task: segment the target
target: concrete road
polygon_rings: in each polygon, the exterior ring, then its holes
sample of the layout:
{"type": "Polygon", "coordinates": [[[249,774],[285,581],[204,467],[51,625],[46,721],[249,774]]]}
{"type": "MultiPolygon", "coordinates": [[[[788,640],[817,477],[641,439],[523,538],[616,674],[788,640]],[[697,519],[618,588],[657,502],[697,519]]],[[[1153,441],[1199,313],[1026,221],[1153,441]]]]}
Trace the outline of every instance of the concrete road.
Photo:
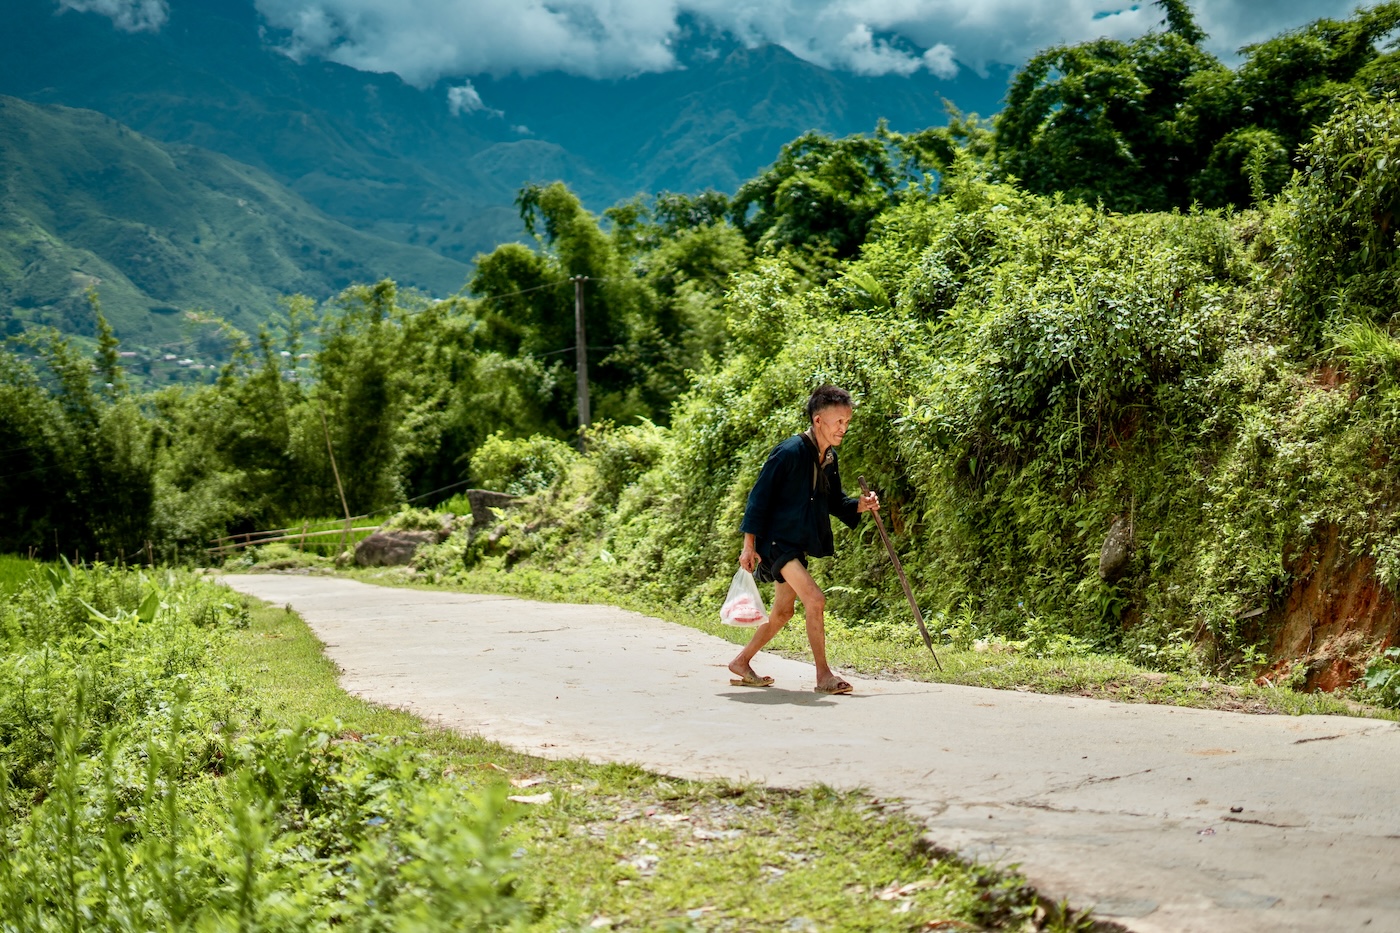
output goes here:
{"type": "Polygon", "coordinates": [[[811,665],[760,654],[755,666],[778,681],[766,691],[730,687],[725,667],[736,647],[690,629],[610,607],[549,604],[499,597],[385,588],[335,578],[262,575],[225,578],[237,590],[298,611],[323,641],[349,692],[541,755],[630,762],[675,776],[743,778],[791,788],[816,782],[904,799],[938,844],[988,862],[1017,863],[1040,890],[1140,931],[1400,930],[1400,727],[1390,723],[1335,717],[1256,716],[901,681],[853,680],[855,695],[829,698],[811,693],[811,665]]]}

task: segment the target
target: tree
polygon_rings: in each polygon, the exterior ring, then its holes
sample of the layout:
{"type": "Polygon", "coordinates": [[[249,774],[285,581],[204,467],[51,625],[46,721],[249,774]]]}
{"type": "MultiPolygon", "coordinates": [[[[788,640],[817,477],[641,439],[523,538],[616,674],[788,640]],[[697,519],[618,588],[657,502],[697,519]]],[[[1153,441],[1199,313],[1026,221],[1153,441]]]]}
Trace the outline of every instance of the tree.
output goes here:
{"type": "Polygon", "coordinates": [[[1155,0],[1155,4],[1163,9],[1165,17],[1161,24],[1168,26],[1168,32],[1179,36],[1193,46],[1198,46],[1208,35],[1196,24],[1194,16],[1185,0],[1155,0]]]}
{"type": "Polygon", "coordinates": [[[828,253],[838,260],[855,257],[866,238],[875,219],[896,202],[903,179],[887,141],[876,136],[855,135],[837,139],[813,131],[783,146],[774,165],[740,187],[730,206],[730,218],[752,246],[761,253],[776,254],[787,247],[808,254],[828,253]]]}
{"type": "MultiPolygon", "coordinates": [[[[662,241],[663,233],[653,222],[652,208],[639,198],[622,204],[607,213],[615,228],[611,237],[566,185],[555,183],[548,186],[526,186],[517,199],[526,230],[536,239],[536,250],[516,244],[503,246],[478,260],[478,271],[468,286],[481,300],[481,314],[488,327],[489,348],[556,359],[558,366],[572,371],[574,336],[574,277],[584,276],[585,329],[589,346],[589,373],[595,419],[626,423],[638,417],[664,419],[671,400],[684,388],[684,370],[677,365],[678,351],[685,339],[683,318],[673,315],[640,273],[645,265],[638,257],[662,241]]],[[[573,433],[573,399],[562,384],[559,399],[566,404],[554,421],[560,430],[573,433]]],[[[667,201],[661,211],[685,211],[684,203],[667,201]]],[[[704,199],[697,210],[713,210],[713,199],[704,199]]]]}
{"type": "Polygon", "coordinates": [[[50,372],[49,389],[29,365],[6,353],[0,357],[0,480],[0,550],[23,552],[30,550],[54,558],[60,553],[115,562],[142,551],[150,533],[155,496],[150,423],[133,400],[118,391],[123,384],[114,340],[95,299],[92,304],[100,333],[106,334],[96,369],[103,390],[93,389],[94,364],[55,331],[36,333],[29,341],[50,372]]]}
{"type": "Polygon", "coordinates": [[[877,130],[877,136],[887,140],[902,156],[904,173],[916,179],[929,172],[936,172],[940,175],[950,170],[960,156],[969,156],[980,161],[990,159],[996,138],[994,122],[982,120],[976,113],[964,114],[950,100],[943,101],[948,120],[945,126],[932,127],[913,133],[900,133],[888,130],[883,121],[877,130]]]}
{"type": "Polygon", "coordinates": [[[1279,192],[1292,174],[1296,152],[1345,100],[1350,89],[1384,89],[1389,58],[1377,51],[1377,43],[1400,26],[1400,3],[1387,3],[1361,10],[1348,20],[1320,19],[1301,28],[1245,48],[1246,59],[1236,72],[1204,77],[1196,83],[1181,116],[1181,124],[1196,140],[1196,173],[1190,196],[1208,206],[1244,205],[1279,192]]]}
{"type": "MultiPolygon", "coordinates": [[[[401,309],[397,303],[397,287],[391,279],[368,286],[352,286],[337,298],[342,312],[323,332],[323,348],[317,358],[318,384],[311,400],[316,409],[310,434],[315,435],[315,419],[324,414],[335,453],[336,464],[349,508],[356,514],[368,513],[402,500],[401,469],[403,418],[410,361],[405,358],[401,309]]],[[[321,502],[338,504],[334,476],[323,471],[321,502]]]]}
{"type": "Polygon", "coordinates": [[[1178,113],[1203,75],[1229,74],[1227,69],[1197,45],[1204,36],[1182,0],[1157,0],[1166,9],[1168,30],[1149,34],[1131,42],[1104,39],[1053,48],[1034,56],[1012,81],[1004,111],[997,117],[994,157],[1001,171],[1038,193],[1061,192],[1076,200],[1099,201],[1114,210],[1162,210],[1188,202],[1192,175],[1197,166],[1195,140],[1178,124],[1178,113]]]}
{"type": "Polygon", "coordinates": [[[1234,72],[1198,47],[1204,36],[1184,0],[1157,0],[1167,28],[1130,42],[1102,40],[1052,48],[1032,58],[1012,82],[1004,111],[997,117],[994,159],[1000,171],[1038,193],[1058,193],[1118,210],[1163,210],[1171,208],[1245,206],[1280,192],[1292,173],[1296,151],[1335,109],[1349,87],[1373,89],[1400,86],[1400,71],[1391,54],[1379,53],[1376,45],[1400,25],[1400,3],[1387,3],[1361,10],[1348,20],[1324,19],[1245,49],[1246,59],[1234,72]]]}

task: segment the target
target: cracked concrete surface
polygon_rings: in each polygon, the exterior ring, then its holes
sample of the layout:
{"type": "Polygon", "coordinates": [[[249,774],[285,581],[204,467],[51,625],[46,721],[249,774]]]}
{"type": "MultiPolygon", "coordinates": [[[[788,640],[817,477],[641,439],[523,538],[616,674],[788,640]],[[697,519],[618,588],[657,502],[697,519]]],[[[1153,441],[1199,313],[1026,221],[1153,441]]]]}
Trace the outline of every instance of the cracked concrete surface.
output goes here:
{"type": "Polygon", "coordinates": [[[224,578],[235,589],[299,612],[325,644],[350,692],[544,756],[624,761],[678,776],[732,778],[793,787],[819,782],[904,799],[936,844],[990,863],[1018,863],[1038,889],[1138,931],[1400,930],[1400,800],[1396,788],[1400,728],[1393,723],[1335,717],[1256,716],[901,681],[855,679],[853,697],[814,695],[811,665],[761,654],[754,666],[778,680],[769,690],[730,687],[725,666],[735,646],[693,630],[611,607],[549,604],[500,597],[386,588],[326,577],[251,575],[224,578]]]}

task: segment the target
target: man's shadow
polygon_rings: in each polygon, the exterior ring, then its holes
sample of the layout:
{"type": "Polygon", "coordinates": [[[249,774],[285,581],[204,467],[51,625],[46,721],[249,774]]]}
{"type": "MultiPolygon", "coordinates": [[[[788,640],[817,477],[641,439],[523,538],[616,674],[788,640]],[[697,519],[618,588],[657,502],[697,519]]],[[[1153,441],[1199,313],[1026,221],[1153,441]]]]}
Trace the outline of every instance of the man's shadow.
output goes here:
{"type": "Polygon", "coordinates": [[[816,707],[832,706],[839,702],[847,702],[866,698],[856,694],[836,695],[816,693],[810,689],[803,691],[776,687],[742,688],[719,693],[720,697],[736,702],[752,705],[768,706],[785,705],[816,707]]]}

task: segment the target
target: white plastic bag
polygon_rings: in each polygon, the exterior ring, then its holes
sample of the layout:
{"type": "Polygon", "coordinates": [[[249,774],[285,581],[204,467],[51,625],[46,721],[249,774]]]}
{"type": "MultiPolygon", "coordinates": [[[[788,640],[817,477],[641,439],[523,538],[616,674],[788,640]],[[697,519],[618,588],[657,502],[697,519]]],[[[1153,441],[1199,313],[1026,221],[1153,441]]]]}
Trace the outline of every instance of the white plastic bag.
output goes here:
{"type": "Polygon", "coordinates": [[[756,627],[768,622],[768,616],[753,574],[741,567],[735,574],[725,601],[720,610],[721,620],[727,624],[748,627],[756,627]]]}

